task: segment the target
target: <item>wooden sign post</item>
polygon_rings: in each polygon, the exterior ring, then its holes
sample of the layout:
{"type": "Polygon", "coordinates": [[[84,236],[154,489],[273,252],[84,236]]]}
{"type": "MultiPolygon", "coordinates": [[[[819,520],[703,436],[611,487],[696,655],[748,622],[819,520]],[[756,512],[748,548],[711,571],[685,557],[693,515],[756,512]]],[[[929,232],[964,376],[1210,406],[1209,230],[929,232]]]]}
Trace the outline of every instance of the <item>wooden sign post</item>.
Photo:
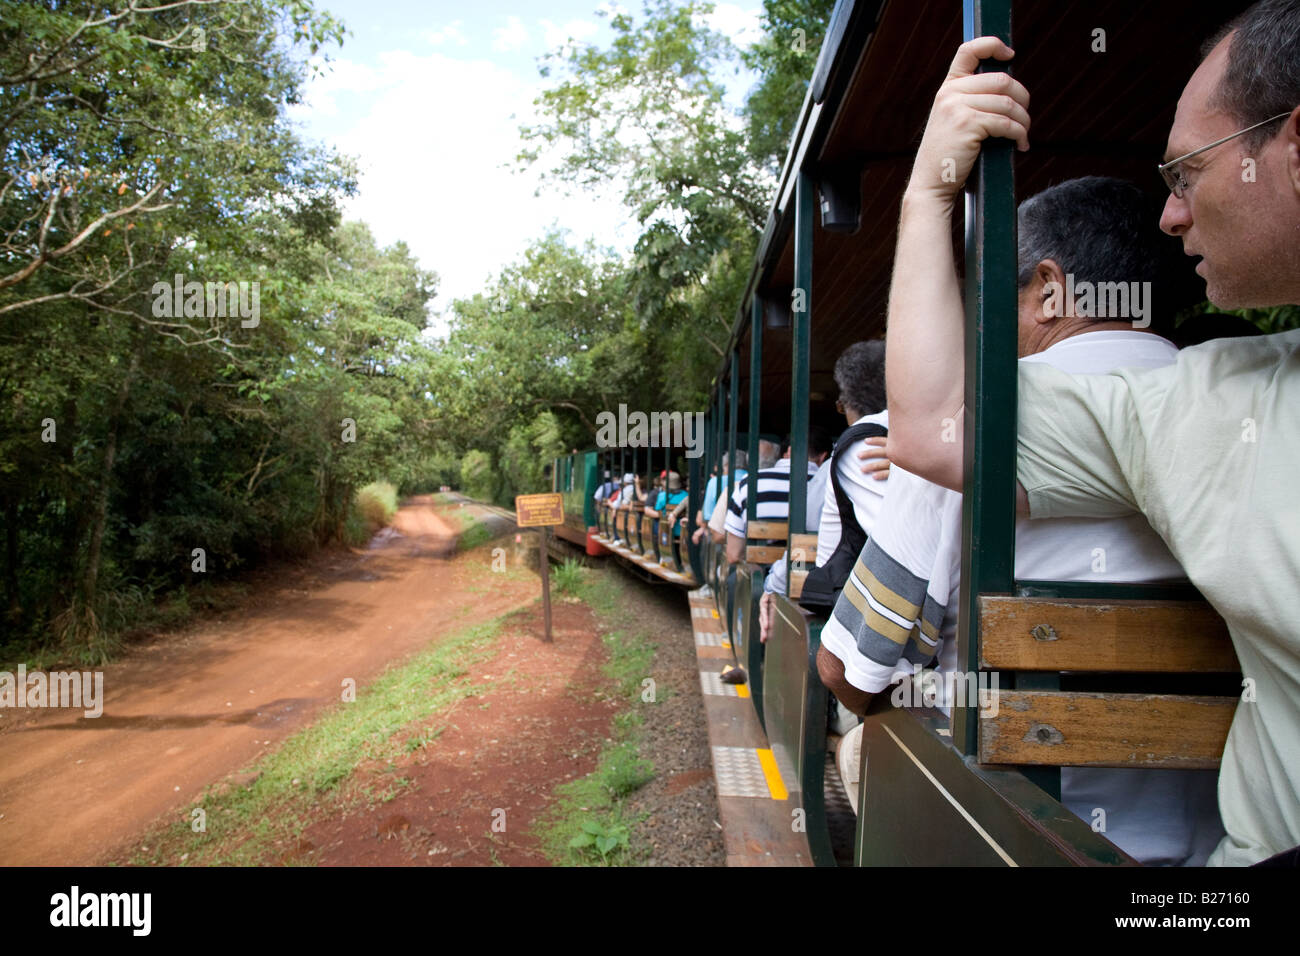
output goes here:
{"type": "Polygon", "coordinates": [[[549,584],[548,526],[563,524],[563,503],[561,493],[545,493],[516,496],[516,523],[519,528],[538,527],[540,534],[540,548],[539,555],[543,598],[545,631],[544,642],[552,643],[552,627],[549,584]]]}

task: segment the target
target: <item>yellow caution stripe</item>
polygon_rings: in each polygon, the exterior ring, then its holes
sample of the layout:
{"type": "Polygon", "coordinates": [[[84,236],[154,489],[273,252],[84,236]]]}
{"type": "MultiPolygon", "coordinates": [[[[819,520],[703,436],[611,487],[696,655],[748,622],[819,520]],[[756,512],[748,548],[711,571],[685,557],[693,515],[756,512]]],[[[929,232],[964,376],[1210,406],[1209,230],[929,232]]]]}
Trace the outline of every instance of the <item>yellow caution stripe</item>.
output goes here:
{"type": "Polygon", "coordinates": [[[772,799],[777,800],[786,800],[789,795],[771,749],[767,748],[756,749],[772,799]]]}

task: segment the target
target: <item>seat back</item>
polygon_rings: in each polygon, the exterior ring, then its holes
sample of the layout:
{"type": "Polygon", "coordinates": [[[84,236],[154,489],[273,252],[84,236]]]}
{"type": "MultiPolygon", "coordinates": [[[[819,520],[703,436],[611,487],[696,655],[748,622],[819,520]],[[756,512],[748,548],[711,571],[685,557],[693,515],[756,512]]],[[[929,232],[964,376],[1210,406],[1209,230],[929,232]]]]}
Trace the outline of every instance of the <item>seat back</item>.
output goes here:
{"type": "Polygon", "coordinates": [[[1039,598],[980,595],[980,668],[1001,674],[1099,675],[1087,690],[1063,690],[1053,687],[1026,687],[1022,677],[1011,691],[999,687],[997,708],[982,708],[979,717],[979,761],[991,764],[1186,769],[1217,768],[1239,697],[1221,694],[1150,692],[1161,685],[1160,675],[1233,674],[1240,668],[1223,619],[1204,601],[1039,598]],[[1134,675],[1147,675],[1148,692],[1133,693],[1134,675]]]}
{"type": "Polygon", "coordinates": [[[785,552],[789,526],[787,521],[753,521],[747,523],[746,538],[745,560],[751,564],[770,565],[780,558],[785,552]]]}
{"type": "Polygon", "coordinates": [[[815,562],[818,547],[816,534],[795,534],[790,536],[789,545],[790,564],[789,575],[789,596],[796,601],[802,593],[804,583],[815,562]]]}
{"type": "Polygon", "coordinates": [[[825,779],[828,694],[817,673],[816,659],[822,623],[784,596],[777,596],[774,603],[774,619],[763,665],[763,711],[767,737],[794,807],[803,809],[805,830],[814,862],[818,865],[836,865],[826,812],[825,779]]]}

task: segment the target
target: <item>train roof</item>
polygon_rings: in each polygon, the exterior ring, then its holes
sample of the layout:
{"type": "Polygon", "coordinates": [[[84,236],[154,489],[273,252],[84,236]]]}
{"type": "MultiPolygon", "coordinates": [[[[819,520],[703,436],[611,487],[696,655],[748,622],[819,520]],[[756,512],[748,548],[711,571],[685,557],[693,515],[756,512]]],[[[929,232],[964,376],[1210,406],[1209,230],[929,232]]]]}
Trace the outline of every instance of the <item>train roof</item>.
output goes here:
{"type": "MultiPolygon", "coordinates": [[[[810,173],[820,190],[860,195],[860,212],[855,232],[830,231],[819,218],[814,227],[810,373],[812,421],[828,417],[837,393],[832,376],[835,359],[851,342],[883,335],[900,200],[934,95],[962,38],[964,5],[956,0],[842,0],[837,4],[797,124],[715,385],[725,381],[732,351],[739,349],[740,402],[747,404],[751,304],[756,294],[770,307],[763,334],[762,428],[785,428],[791,391],[791,329],[787,313],[794,281],[794,187],[801,169],[810,173]]],[[[1017,201],[1058,182],[1081,175],[1110,175],[1129,179],[1159,198],[1165,189],[1156,172],[1181,89],[1199,61],[1199,46],[1224,22],[1249,4],[1243,1],[1204,6],[1161,0],[1134,4],[1126,0],[1058,4],[1012,0],[1013,73],[1032,94],[1030,152],[1015,156],[1017,201]]],[[[961,262],[960,234],[954,233],[961,262]]]]}

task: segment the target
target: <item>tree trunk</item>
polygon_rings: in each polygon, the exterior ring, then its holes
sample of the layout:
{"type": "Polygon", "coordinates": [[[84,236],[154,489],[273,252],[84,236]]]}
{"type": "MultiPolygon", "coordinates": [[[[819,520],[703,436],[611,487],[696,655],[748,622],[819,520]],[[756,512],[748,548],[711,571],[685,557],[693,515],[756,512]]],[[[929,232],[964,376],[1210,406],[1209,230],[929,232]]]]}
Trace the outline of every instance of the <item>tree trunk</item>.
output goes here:
{"type": "Polygon", "coordinates": [[[116,451],[118,430],[121,418],[139,362],[139,351],[134,351],[128,368],[120,387],[110,416],[108,433],[101,470],[101,476],[92,511],[91,528],[86,565],[83,573],[81,590],[84,603],[88,609],[94,606],[102,554],[102,545],[116,451]]]}
{"type": "Polygon", "coordinates": [[[18,505],[16,495],[8,497],[5,504],[6,542],[6,561],[5,584],[7,617],[15,625],[21,618],[21,605],[18,586],[18,570],[20,553],[18,535],[18,505]]]}

